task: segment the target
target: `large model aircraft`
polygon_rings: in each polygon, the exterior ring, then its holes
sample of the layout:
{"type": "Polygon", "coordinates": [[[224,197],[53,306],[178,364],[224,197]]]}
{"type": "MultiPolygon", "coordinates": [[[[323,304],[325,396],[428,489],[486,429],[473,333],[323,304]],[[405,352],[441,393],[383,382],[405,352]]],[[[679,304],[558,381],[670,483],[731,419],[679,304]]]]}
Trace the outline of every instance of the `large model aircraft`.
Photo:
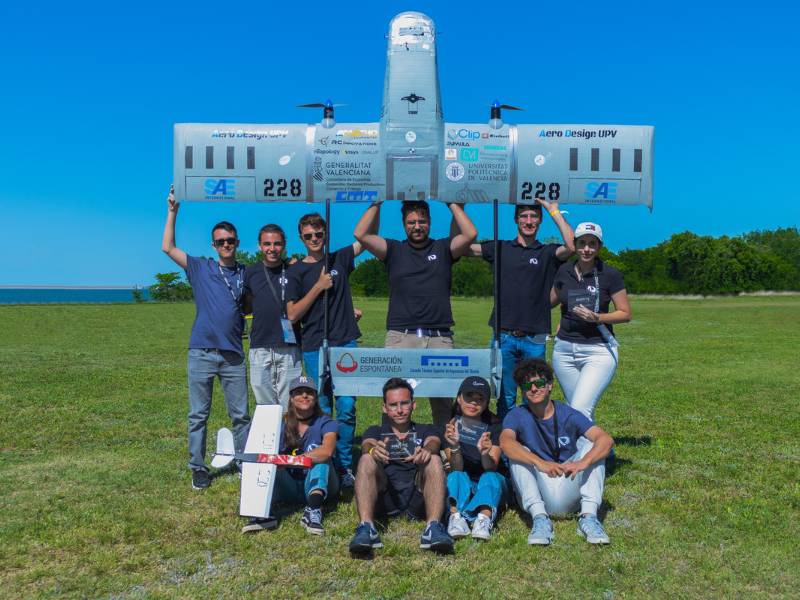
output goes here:
{"type": "Polygon", "coordinates": [[[485,123],[450,123],[444,121],[437,66],[436,32],[433,21],[423,13],[405,12],[394,17],[389,26],[384,98],[379,122],[336,123],[335,105],[330,102],[303,106],[322,109],[322,120],[315,124],[176,124],[174,140],[174,179],[176,199],[192,201],[292,201],[323,202],[428,199],[461,202],[533,203],[538,199],[556,200],[562,203],[617,205],[644,204],[652,209],[653,163],[653,127],[612,125],[508,125],[502,121],[502,111],[516,108],[494,102],[489,109],[485,123]]]}

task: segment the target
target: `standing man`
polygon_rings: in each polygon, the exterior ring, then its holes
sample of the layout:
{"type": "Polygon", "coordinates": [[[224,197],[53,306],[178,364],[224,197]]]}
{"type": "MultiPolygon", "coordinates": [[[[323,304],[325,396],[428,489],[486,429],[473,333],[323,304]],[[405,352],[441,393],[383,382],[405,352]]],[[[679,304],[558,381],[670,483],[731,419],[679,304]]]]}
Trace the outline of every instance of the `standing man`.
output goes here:
{"type": "Polygon", "coordinates": [[[259,230],[258,245],[264,257],[262,261],[247,267],[244,278],[245,310],[253,314],[249,356],[251,386],[258,404],[280,404],[286,414],[289,401],[289,382],[301,375],[301,357],[299,332],[285,312],[288,282],[287,267],[283,257],[286,244],[285,233],[279,225],[267,224],[259,230]]]}
{"type": "MultiPolygon", "coordinates": [[[[574,253],[574,239],[573,230],[561,214],[557,203],[538,199],[536,205],[515,205],[515,217],[518,233],[515,239],[500,241],[499,265],[500,269],[500,347],[503,365],[501,388],[498,400],[498,416],[502,418],[516,405],[517,388],[513,378],[514,368],[519,361],[530,358],[544,358],[546,337],[551,331],[551,311],[549,294],[558,268],[574,253]],[[565,244],[543,244],[535,238],[542,222],[542,206],[546,209],[558,227],[565,244]]],[[[495,250],[493,241],[470,245],[471,256],[484,258],[493,268],[495,250]]],[[[494,326],[494,311],[498,308],[494,306],[489,325],[494,326]]]]}
{"type": "MultiPolygon", "coordinates": [[[[452,330],[453,322],[450,300],[452,263],[470,251],[470,244],[477,238],[477,230],[460,204],[448,203],[453,219],[450,238],[430,239],[430,211],[426,201],[407,201],[402,203],[401,210],[407,239],[402,241],[384,238],[377,234],[379,220],[380,202],[373,203],[365,212],[356,227],[354,235],[363,246],[385,264],[388,274],[390,295],[387,318],[386,348],[453,348],[452,330]]],[[[443,426],[450,420],[452,402],[451,398],[429,398],[434,425],[443,426]]]]}
{"type": "Polygon", "coordinates": [[[591,544],[608,544],[610,540],[597,517],[597,512],[602,500],[605,475],[605,461],[614,443],[611,436],[578,411],[563,403],[555,402],[550,398],[553,382],[553,370],[543,359],[531,359],[520,362],[514,370],[514,378],[523,390],[524,402],[509,413],[503,421],[503,430],[500,436],[500,447],[509,460],[512,480],[520,506],[532,517],[533,525],[527,541],[532,545],[549,545],[555,535],[548,514],[564,514],[580,509],[577,532],[591,544]]]}
{"type": "Polygon", "coordinates": [[[192,472],[192,488],[199,489],[209,488],[210,480],[205,460],[207,425],[211,407],[214,378],[219,377],[228,413],[232,421],[236,451],[243,452],[250,424],[245,365],[242,343],[243,315],[241,301],[243,290],[244,267],[234,259],[239,242],[236,228],[225,220],[212,227],[212,246],[218,254],[218,260],[189,256],[175,244],[175,226],[179,205],[175,200],[172,186],[167,199],[168,209],[161,249],[186,272],[186,277],[193,289],[196,312],[189,343],[188,362],[189,407],[188,421],[189,467],[192,472]]]}
{"type": "Polygon", "coordinates": [[[362,454],[357,471],[355,496],[360,522],[348,548],[355,554],[370,552],[374,548],[382,548],[382,543],[374,524],[374,515],[396,516],[404,514],[413,519],[425,520],[427,524],[420,539],[420,548],[443,552],[452,551],[453,541],[440,521],[445,509],[446,487],[444,470],[439,453],[441,445],[440,429],[434,426],[418,424],[412,421],[412,414],[416,407],[411,386],[405,379],[391,378],[383,386],[383,415],[381,425],[368,427],[362,435],[362,454]]]}
{"type": "MultiPolygon", "coordinates": [[[[324,294],[327,289],[328,319],[329,326],[328,337],[329,345],[339,347],[354,347],[361,333],[357,325],[349,283],[349,274],[355,269],[354,258],[362,252],[361,243],[355,242],[328,254],[328,265],[324,264],[324,247],[327,234],[327,223],[317,212],[302,216],[298,225],[299,234],[307,250],[307,256],[289,267],[289,286],[287,292],[287,312],[289,319],[302,325],[303,362],[307,376],[316,381],[320,381],[319,365],[320,351],[325,333],[324,328],[324,294]]],[[[352,452],[356,418],[356,402],[353,396],[335,396],[336,419],[339,435],[336,447],[336,463],[343,487],[351,487],[355,484],[352,469],[352,452]]],[[[320,409],[328,415],[332,414],[331,400],[322,389],[319,394],[320,409]]]]}

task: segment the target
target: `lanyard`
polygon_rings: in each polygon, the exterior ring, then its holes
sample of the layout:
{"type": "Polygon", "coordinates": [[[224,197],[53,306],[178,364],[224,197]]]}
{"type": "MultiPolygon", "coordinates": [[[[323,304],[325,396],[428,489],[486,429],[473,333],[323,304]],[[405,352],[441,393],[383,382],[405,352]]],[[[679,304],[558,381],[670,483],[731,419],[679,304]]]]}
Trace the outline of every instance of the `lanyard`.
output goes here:
{"type": "Polygon", "coordinates": [[[284,305],[285,299],[285,265],[282,265],[280,280],[281,290],[281,297],[279,299],[276,291],[270,277],[270,274],[262,261],[262,267],[264,271],[266,281],[276,302],[279,303],[279,308],[282,316],[285,316],[285,309],[284,305]]]}
{"type": "MultiPolygon", "coordinates": [[[[239,302],[241,295],[241,283],[242,281],[240,277],[238,277],[241,270],[240,267],[242,266],[238,263],[236,263],[235,272],[235,277],[236,277],[234,281],[240,291],[239,297],[237,296],[233,289],[233,288],[224,273],[219,263],[217,263],[218,268],[219,272],[225,283],[237,307],[239,307],[239,302]]],[[[241,314],[241,308],[240,311],[241,314]]]]}
{"type": "Polygon", "coordinates": [[[552,446],[537,418],[531,413],[542,438],[548,448],[551,452],[551,455],[555,457],[556,462],[559,462],[560,454],[560,449],[558,433],[557,412],[555,403],[553,403],[553,411],[554,443],[556,444],[552,446]]]}

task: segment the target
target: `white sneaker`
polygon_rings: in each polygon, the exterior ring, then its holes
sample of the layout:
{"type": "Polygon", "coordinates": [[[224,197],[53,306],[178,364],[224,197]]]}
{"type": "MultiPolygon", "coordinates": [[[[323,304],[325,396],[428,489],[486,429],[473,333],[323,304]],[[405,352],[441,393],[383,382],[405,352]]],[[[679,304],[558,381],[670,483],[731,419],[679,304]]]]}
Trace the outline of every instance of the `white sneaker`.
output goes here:
{"type": "Polygon", "coordinates": [[[481,513],[479,513],[474,522],[472,528],[472,536],[474,539],[489,540],[490,538],[493,525],[491,518],[481,513]]]}
{"type": "Polygon", "coordinates": [[[453,538],[460,538],[469,535],[470,529],[467,522],[459,512],[450,513],[448,524],[447,533],[453,538]]]}

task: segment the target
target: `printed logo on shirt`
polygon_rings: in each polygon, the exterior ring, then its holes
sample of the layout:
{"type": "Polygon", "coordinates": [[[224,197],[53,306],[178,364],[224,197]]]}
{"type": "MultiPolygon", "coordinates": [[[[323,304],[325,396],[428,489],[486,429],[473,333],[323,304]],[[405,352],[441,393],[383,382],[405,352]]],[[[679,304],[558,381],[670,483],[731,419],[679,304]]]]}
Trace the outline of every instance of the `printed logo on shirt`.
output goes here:
{"type": "Polygon", "coordinates": [[[569,446],[570,442],[570,438],[567,436],[561,436],[557,439],[559,439],[559,444],[562,448],[563,447],[569,446]]]}
{"type": "Polygon", "coordinates": [[[338,275],[338,270],[334,269],[333,268],[330,272],[330,275],[334,277],[338,275]]]}
{"type": "Polygon", "coordinates": [[[534,257],[529,260],[530,265],[531,264],[534,265],[538,265],[538,259],[535,257],[534,257]]]}
{"type": "Polygon", "coordinates": [[[304,452],[308,452],[313,450],[319,447],[319,445],[315,443],[311,443],[305,448],[304,452]]]}
{"type": "Polygon", "coordinates": [[[428,262],[429,261],[434,261],[437,259],[437,255],[436,254],[432,254],[427,257],[428,262]]]}
{"type": "Polygon", "coordinates": [[[591,285],[587,285],[587,290],[592,293],[595,293],[597,290],[595,286],[591,285]]]}
{"type": "Polygon", "coordinates": [[[288,284],[288,280],[286,277],[280,276],[282,277],[279,277],[278,281],[280,285],[284,286],[288,284]]]}

